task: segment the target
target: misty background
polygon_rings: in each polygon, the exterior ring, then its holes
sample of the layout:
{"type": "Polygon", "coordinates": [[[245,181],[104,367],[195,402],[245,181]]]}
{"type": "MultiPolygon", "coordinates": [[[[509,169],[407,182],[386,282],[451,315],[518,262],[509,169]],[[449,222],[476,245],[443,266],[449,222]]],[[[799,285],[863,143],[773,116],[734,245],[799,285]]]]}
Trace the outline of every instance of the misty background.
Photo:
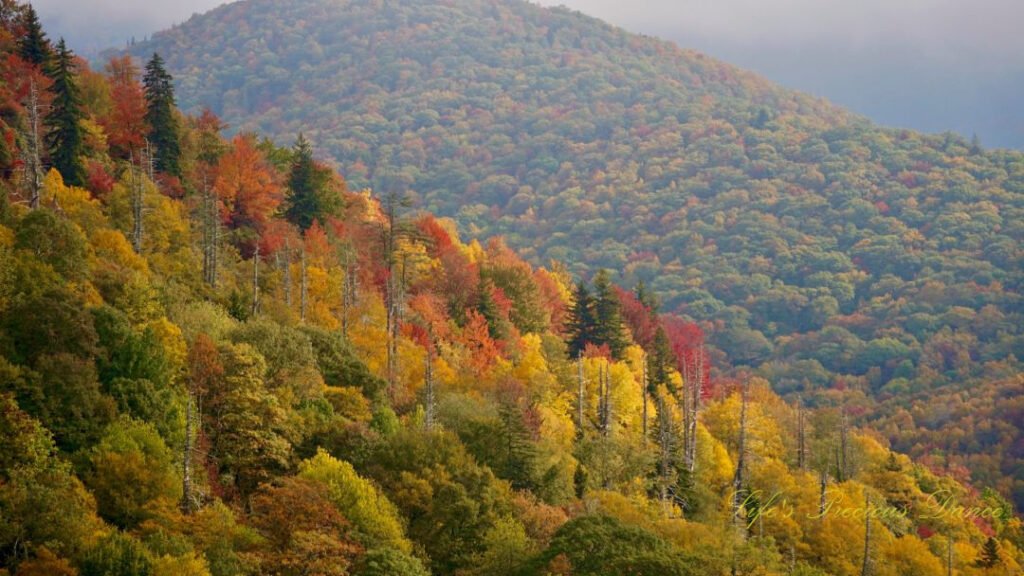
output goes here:
{"type": "MultiPolygon", "coordinates": [[[[1017,31],[1024,18],[1024,2],[1017,0],[767,0],[541,0],[542,5],[564,5],[635,32],[661,37],[755,72],[782,85],[824,97],[887,126],[911,128],[928,132],[954,131],[967,137],[978,135],[985,146],[1024,149],[1024,36],[1017,31]]],[[[225,2],[218,0],[178,0],[172,4],[146,0],[34,0],[34,4],[51,38],[64,37],[75,51],[88,58],[95,58],[101,50],[144,38],[225,2]]]]}

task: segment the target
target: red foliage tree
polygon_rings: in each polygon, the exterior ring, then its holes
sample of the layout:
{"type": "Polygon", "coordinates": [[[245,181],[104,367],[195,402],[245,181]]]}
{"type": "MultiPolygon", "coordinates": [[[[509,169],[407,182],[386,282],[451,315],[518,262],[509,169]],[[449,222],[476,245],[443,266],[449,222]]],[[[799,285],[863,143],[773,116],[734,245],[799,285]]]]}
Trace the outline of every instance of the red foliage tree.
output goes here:
{"type": "Polygon", "coordinates": [[[650,349],[653,344],[659,321],[652,309],[639,301],[633,293],[615,285],[614,290],[619,301],[623,319],[632,333],[634,341],[645,349],[650,349]]]}
{"type": "Polygon", "coordinates": [[[706,396],[709,392],[711,380],[710,373],[710,359],[705,348],[705,339],[703,331],[697,324],[685,321],[675,316],[668,316],[663,319],[663,324],[674,354],[677,360],[678,369],[684,380],[691,382],[697,379],[702,385],[701,393],[706,396]]]}
{"type": "Polygon", "coordinates": [[[130,56],[114,57],[106,64],[105,71],[110,84],[113,104],[108,112],[97,120],[104,129],[112,156],[122,159],[129,159],[137,154],[145,145],[145,135],[150,131],[145,121],[146,103],[144,92],[139,80],[139,70],[132,60],[130,56]]]}

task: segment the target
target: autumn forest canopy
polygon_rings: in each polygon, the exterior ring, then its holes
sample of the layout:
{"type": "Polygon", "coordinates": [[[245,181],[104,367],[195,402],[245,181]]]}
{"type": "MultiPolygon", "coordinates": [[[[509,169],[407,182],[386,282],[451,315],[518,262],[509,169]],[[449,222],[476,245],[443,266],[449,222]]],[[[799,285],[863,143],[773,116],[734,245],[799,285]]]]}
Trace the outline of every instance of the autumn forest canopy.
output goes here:
{"type": "Polygon", "coordinates": [[[93,66],[47,35],[30,5],[0,0],[0,576],[455,575],[1016,575],[1024,562],[1021,369],[1021,154],[985,149],[956,137],[893,132],[702,57],[574,14],[511,1],[251,2],[228,5],[93,66]]]}
{"type": "Polygon", "coordinates": [[[573,276],[589,279],[602,268],[627,289],[643,281],[665,311],[702,327],[716,368],[746,370],[770,381],[775,391],[813,406],[846,406],[901,451],[999,490],[1024,506],[1020,381],[1023,334],[1024,153],[989,149],[953,134],[929,135],[881,127],[821,100],[781,88],[746,72],[655,38],[633,35],[577,13],[506,0],[399,1],[247,0],[200,15],[131,49],[140,59],[158,50],[176,75],[179,99],[186,110],[212,109],[237,131],[254,130],[288,146],[303,131],[354,189],[410,192],[417,207],[455,220],[464,235],[500,236],[534,266],[560,261],[573,276]]]}

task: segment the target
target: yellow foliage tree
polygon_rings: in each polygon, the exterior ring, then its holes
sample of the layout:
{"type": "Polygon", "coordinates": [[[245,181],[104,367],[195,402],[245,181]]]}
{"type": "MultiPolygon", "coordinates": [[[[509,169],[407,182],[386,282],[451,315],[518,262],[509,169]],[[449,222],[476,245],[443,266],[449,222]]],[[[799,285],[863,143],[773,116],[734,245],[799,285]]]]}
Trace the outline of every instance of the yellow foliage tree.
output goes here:
{"type": "Polygon", "coordinates": [[[299,473],[301,477],[327,485],[329,500],[354,526],[358,538],[369,547],[376,546],[393,547],[407,553],[412,551],[412,544],[405,536],[400,514],[397,509],[378,488],[369,481],[361,477],[348,462],[334,458],[320,449],[315,456],[299,464],[299,473]]]}

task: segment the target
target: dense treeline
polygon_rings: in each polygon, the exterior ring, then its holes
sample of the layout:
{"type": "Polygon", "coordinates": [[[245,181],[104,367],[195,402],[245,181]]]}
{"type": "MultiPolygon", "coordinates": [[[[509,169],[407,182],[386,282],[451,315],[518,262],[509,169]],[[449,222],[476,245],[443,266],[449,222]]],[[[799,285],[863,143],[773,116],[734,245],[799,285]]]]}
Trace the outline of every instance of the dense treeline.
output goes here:
{"type": "MultiPolygon", "coordinates": [[[[301,136],[286,150],[246,133],[227,140],[215,115],[155,117],[151,109],[174,96],[153,97],[168,83],[141,83],[139,63],[114,58],[100,74],[71,56],[63,81],[76,89],[81,141],[67,166],[85,168],[83,186],[71,185],[53,165],[62,141],[34,142],[34,117],[61,113],[46,101],[56,72],[29,58],[33,11],[5,0],[0,3],[0,100],[5,162],[0,185],[0,531],[0,574],[27,575],[299,575],[553,574],[722,575],[731,573],[857,575],[940,574],[1007,575],[1021,571],[1022,534],[1011,504],[991,490],[976,491],[888,449],[875,435],[851,424],[847,411],[786,404],[758,376],[713,380],[703,332],[696,324],[658,313],[656,297],[641,284],[632,293],[616,288],[604,273],[575,289],[595,293],[593,306],[575,306],[572,277],[559,265],[535,269],[499,240],[463,243],[450,222],[412,211],[402,194],[357,192],[315,159],[315,144],[301,136]],[[945,498],[978,511],[939,508],[945,498]],[[581,348],[570,355],[573,333],[581,348]]],[[[164,78],[159,57],[149,55],[146,76],[164,78]]],[[[47,60],[55,54],[39,31],[39,53],[47,60]]]]}
{"type": "Polygon", "coordinates": [[[960,396],[976,407],[1012,402],[1019,413],[1022,400],[999,393],[999,382],[1015,382],[1021,371],[1024,154],[984,148],[953,134],[931,135],[876,127],[862,118],[668,43],[630,34],[572,12],[501,0],[396,1],[251,0],[223,7],[163,33],[136,48],[138,56],[159,48],[177,74],[185,107],[209,106],[239,129],[254,129],[288,143],[301,130],[313,137],[355,187],[412,189],[423,208],[456,219],[464,232],[503,235],[532,262],[565,261],[571,272],[588,277],[601,268],[614,271],[613,280],[631,286],[641,279],[663,299],[664,307],[706,327],[718,368],[750,367],[793,399],[798,393],[815,406],[834,405],[838,387],[862,393],[857,416],[884,430],[899,429],[898,446],[951,469],[964,466],[1024,504],[1020,419],[988,408],[974,415],[1001,433],[976,435],[946,413],[939,399],[960,396]],[[973,442],[947,441],[966,434],[973,442]]]}

